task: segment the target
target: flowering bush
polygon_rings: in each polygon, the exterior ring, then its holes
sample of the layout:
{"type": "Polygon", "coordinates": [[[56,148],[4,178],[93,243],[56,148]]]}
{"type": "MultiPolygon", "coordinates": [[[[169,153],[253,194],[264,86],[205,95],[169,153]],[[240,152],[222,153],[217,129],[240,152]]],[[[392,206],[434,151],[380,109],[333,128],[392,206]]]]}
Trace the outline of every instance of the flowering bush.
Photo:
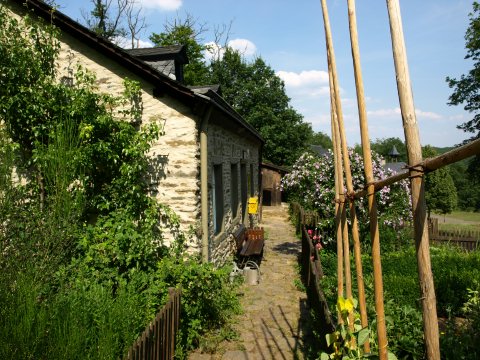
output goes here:
{"type": "MultiPolygon", "coordinates": [[[[335,196],[334,161],[333,153],[329,150],[325,156],[317,156],[310,153],[305,153],[296,161],[291,172],[282,179],[282,187],[288,194],[291,201],[297,201],[306,209],[318,212],[322,219],[318,225],[319,229],[326,234],[327,238],[332,239],[334,226],[335,196]]],[[[402,225],[411,218],[410,193],[407,180],[405,180],[380,190],[376,196],[379,218],[383,224],[396,228],[402,225]]],[[[349,149],[353,184],[355,190],[363,188],[365,184],[363,158],[358,154],[349,149]]],[[[369,228],[368,203],[366,197],[355,201],[361,233],[367,232],[369,228]]],[[[385,170],[381,164],[381,158],[377,153],[372,153],[373,172],[375,180],[380,180],[395,174],[390,170],[385,170]]]]}

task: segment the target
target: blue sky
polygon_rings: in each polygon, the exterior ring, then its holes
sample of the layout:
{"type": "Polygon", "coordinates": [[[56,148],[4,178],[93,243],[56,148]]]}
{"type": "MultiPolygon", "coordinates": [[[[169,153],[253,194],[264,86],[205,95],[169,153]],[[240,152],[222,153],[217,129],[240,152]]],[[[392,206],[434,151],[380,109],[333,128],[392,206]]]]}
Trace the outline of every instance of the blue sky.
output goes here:
{"type": "MultiPolygon", "coordinates": [[[[287,93],[292,100],[291,104],[315,130],[330,134],[328,88],[325,41],[320,0],[137,0],[143,7],[149,27],[141,38],[146,41],[152,32],[162,32],[166,19],[183,18],[187,12],[210,30],[203,34],[205,44],[214,40],[213,28],[232,23],[229,39],[250,58],[261,56],[277,73],[285,81],[287,93]]],[[[468,24],[468,14],[472,8],[472,0],[404,0],[400,3],[414,97],[422,144],[429,144],[442,147],[455,145],[470,136],[455,127],[472,117],[460,107],[451,107],[446,104],[451,91],[445,81],[446,76],[457,77],[471,69],[471,63],[465,59],[464,35],[468,24]]],[[[404,136],[398,102],[386,5],[386,1],[357,0],[356,4],[361,57],[371,139],[404,136]]],[[[337,64],[348,144],[353,145],[360,142],[355,89],[349,38],[346,0],[328,0],[337,64]]],[[[57,0],[60,10],[75,19],[81,19],[80,9],[89,10],[91,2],[84,0],[57,0]]]]}

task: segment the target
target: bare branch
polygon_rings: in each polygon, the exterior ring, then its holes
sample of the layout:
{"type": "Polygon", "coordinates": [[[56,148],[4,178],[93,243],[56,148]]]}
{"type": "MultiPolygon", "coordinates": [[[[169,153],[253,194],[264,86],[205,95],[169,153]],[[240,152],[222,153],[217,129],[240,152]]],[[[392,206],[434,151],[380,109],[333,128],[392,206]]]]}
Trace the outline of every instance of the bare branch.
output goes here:
{"type": "Polygon", "coordinates": [[[147,25],[145,21],[145,17],[142,13],[142,7],[135,8],[135,2],[131,2],[126,11],[127,25],[128,26],[132,49],[136,47],[139,47],[138,43],[139,39],[139,35],[142,30],[146,29],[148,25],[147,25]],[[135,42],[137,42],[137,46],[135,46],[135,42]]]}

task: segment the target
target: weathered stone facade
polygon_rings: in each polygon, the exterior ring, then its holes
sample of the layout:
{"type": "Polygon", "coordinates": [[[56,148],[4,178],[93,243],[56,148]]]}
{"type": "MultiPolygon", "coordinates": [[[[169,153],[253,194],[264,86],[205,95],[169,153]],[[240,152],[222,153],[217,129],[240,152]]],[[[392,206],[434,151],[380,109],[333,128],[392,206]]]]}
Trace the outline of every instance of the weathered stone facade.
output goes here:
{"type": "MultiPolygon", "coordinates": [[[[199,150],[197,126],[197,118],[188,107],[167,95],[160,98],[153,96],[154,85],[137,76],[124,67],[104,56],[65,33],[60,33],[61,49],[58,61],[59,77],[68,77],[79,65],[95,74],[99,91],[115,95],[120,94],[124,91],[123,82],[125,78],[138,81],[141,87],[143,112],[142,124],[155,122],[162,127],[164,133],[153,145],[149,154],[151,161],[152,170],[149,176],[151,193],[161,202],[169,205],[181,219],[181,230],[187,232],[200,216],[200,207],[198,190],[199,172],[199,150]]],[[[190,252],[199,251],[198,238],[191,239],[188,245],[190,252]]],[[[166,232],[166,241],[172,241],[172,235],[166,232]]]]}
{"type": "Polygon", "coordinates": [[[231,235],[238,226],[242,223],[248,224],[247,203],[249,197],[258,195],[258,175],[260,150],[254,143],[243,137],[216,125],[210,125],[208,131],[208,147],[209,169],[213,169],[214,165],[221,165],[223,182],[222,190],[223,198],[223,219],[222,230],[216,234],[213,222],[214,216],[213,211],[214,207],[213,198],[213,171],[209,171],[209,194],[210,211],[209,236],[212,239],[209,250],[212,261],[217,264],[223,264],[231,257],[235,248],[234,240],[231,235]],[[232,189],[232,176],[237,176],[237,189],[232,189]],[[238,197],[236,209],[232,203],[232,193],[238,197]],[[237,174],[232,174],[232,164],[236,164],[237,174]],[[242,192],[242,187],[247,190],[246,197],[242,192]]]}
{"type": "MultiPolygon", "coordinates": [[[[124,92],[124,78],[136,81],[140,84],[143,113],[140,126],[154,122],[162,127],[164,134],[153,145],[149,154],[151,161],[151,170],[148,176],[151,194],[160,202],[169,206],[180,218],[182,231],[187,235],[187,245],[190,253],[200,253],[202,232],[201,225],[201,199],[200,126],[204,120],[207,107],[215,109],[206,129],[208,140],[207,146],[208,198],[208,234],[208,259],[218,265],[225,263],[232,256],[231,233],[241,222],[247,221],[246,204],[248,196],[258,196],[258,180],[262,141],[258,133],[250,127],[220,99],[219,103],[205,95],[199,95],[181,84],[170,79],[111,44],[101,39],[61,13],[56,12],[53,22],[60,30],[61,51],[58,60],[58,79],[67,78],[73,80],[73,74],[79,66],[94,74],[99,91],[114,95],[124,92]],[[222,164],[223,204],[220,232],[214,229],[214,213],[219,214],[213,199],[213,182],[214,166],[222,164]],[[237,184],[238,202],[236,216],[232,216],[231,183],[237,184]],[[231,182],[231,164],[237,164],[238,182],[231,182]]],[[[36,0],[27,0],[38,15],[51,20],[51,8],[36,0]]],[[[14,16],[21,17],[26,13],[21,0],[11,0],[6,3],[14,16]]],[[[165,233],[167,245],[173,238],[171,234],[165,233]]]]}

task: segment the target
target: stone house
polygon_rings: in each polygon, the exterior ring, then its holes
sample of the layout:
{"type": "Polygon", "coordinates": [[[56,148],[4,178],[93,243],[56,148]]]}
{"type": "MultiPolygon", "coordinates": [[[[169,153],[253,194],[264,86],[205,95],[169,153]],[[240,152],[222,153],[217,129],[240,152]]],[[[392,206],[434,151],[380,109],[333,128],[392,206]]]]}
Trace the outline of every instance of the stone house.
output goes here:
{"type": "MultiPolygon", "coordinates": [[[[231,256],[234,242],[231,235],[240,224],[249,222],[246,214],[248,197],[259,196],[260,181],[260,168],[263,140],[257,132],[223,100],[214,87],[189,88],[181,83],[183,66],[187,61],[185,50],[181,47],[158,49],[126,51],[103,39],[70,18],[38,0],[9,0],[1,2],[14,16],[23,17],[27,10],[52,23],[60,30],[61,51],[58,61],[59,80],[71,77],[72,70],[78,64],[94,73],[99,91],[115,94],[123,92],[123,79],[128,78],[140,82],[142,94],[143,115],[139,125],[157,122],[163,127],[164,133],[152,147],[149,154],[153,170],[149,174],[151,193],[158,201],[170,206],[181,219],[181,230],[188,234],[188,252],[201,254],[204,261],[211,261],[219,265],[225,262],[231,256]]],[[[167,241],[172,238],[167,235],[167,241]]]]}

